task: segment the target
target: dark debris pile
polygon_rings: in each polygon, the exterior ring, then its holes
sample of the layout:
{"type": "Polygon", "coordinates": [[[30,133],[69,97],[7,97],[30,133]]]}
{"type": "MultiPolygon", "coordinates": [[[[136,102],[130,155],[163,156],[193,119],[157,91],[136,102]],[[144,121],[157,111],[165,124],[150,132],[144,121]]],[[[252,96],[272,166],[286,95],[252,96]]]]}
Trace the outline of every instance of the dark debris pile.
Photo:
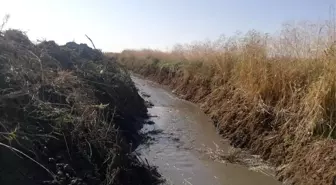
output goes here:
{"type": "Polygon", "coordinates": [[[63,46],[58,46],[54,41],[46,41],[34,45],[25,34],[17,30],[8,30],[0,34],[0,184],[21,184],[28,185],[39,184],[68,185],[101,184],[156,184],[160,182],[160,177],[155,168],[144,163],[132,152],[140,139],[138,131],[142,126],[142,119],[146,118],[147,112],[144,101],[139,95],[128,73],[114,61],[105,57],[99,50],[92,49],[85,44],[78,44],[70,42],[63,46]]]}

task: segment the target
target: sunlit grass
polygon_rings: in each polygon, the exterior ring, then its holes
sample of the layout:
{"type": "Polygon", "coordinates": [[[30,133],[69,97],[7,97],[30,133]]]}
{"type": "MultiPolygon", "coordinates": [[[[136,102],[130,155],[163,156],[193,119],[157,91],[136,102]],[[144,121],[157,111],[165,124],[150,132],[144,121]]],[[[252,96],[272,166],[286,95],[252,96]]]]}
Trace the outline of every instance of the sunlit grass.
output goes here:
{"type": "Polygon", "coordinates": [[[335,123],[336,97],[335,89],[336,67],[333,26],[328,22],[321,24],[303,23],[284,25],[281,31],[272,35],[254,31],[230,37],[221,37],[214,41],[196,42],[192,44],[176,45],[171,52],[165,52],[150,50],[126,50],[120,54],[120,61],[131,68],[144,71],[149,70],[160,71],[164,70],[172,75],[180,75],[185,79],[192,79],[201,84],[207,82],[211,84],[209,88],[210,92],[220,88],[225,88],[233,94],[243,98],[248,104],[253,105],[254,109],[250,109],[248,115],[256,115],[262,110],[271,109],[273,117],[281,124],[288,124],[288,119],[278,119],[276,115],[286,112],[291,120],[291,124],[300,124],[300,133],[321,135],[334,138],[335,123]],[[292,115],[288,111],[296,111],[292,115]]]}

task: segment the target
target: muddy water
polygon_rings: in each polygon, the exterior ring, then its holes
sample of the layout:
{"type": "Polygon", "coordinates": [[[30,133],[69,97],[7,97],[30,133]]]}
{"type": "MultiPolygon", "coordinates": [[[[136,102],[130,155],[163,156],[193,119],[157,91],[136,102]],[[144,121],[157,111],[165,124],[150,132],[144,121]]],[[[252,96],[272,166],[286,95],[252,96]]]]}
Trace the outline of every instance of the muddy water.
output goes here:
{"type": "Polygon", "coordinates": [[[152,164],[158,166],[159,172],[163,175],[166,180],[166,184],[183,185],[181,184],[190,185],[281,185],[271,174],[254,171],[246,166],[219,161],[215,160],[210,157],[209,151],[221,150],[226,151],[231,147],[217,134],[213,125],[205,114],[195,105],[189,102],[180,99],[175,96],[167,89],[155,83],[133,76],[132,78],[143,97],[152,103],[153,107],[149,108],[149,114],[153,116],[151,120],[156,123],[152,125],[145,125],[142,132],[147,132],[152,136],[152,140],[148,143],[140,146],[137,151],[152,164]]]}

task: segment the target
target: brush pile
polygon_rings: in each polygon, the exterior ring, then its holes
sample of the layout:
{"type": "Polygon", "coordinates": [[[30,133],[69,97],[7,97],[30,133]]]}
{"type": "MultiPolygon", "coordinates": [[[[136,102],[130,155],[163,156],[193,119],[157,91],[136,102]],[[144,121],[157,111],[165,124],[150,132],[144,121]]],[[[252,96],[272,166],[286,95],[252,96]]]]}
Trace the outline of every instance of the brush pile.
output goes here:
{"type": "Polygon", "coordinates": [[[45,184],[61,185],[108,184],[155,184],[160,182],[160,177],[155,168],[145,164],[132,152],[142,138],[137,132],[142,126],[142,120],[146,118],[147,112],[144,101],[139,95],[128,73],[112,59],[108,59],[98,50],[92,49],[85,44],[78,44],[71,42],[59,47],[54,41],[45,41],[34,45],[23,32],[16,30],[8,30],[0,34],[0,184],[22,184],[26,185],[45,184]]]}

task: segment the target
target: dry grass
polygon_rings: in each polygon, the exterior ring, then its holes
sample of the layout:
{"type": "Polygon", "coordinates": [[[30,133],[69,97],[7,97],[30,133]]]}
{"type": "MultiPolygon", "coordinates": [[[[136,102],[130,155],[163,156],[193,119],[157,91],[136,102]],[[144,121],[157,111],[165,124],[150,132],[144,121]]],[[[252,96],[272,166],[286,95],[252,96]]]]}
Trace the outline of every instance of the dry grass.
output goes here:
{"type": "Polygon", "coordinates": [[[336,168],[336,159],[331,157],[333,154],[326,152],[328,147],[335,145],[336,128],[336,61],[334,25],[329,22],[321,24],[305,23],[285,25],[281,31],[273,35],[265,34],[254,31],[228,38],[222,37],[214,42],[202,42],[189,45],[177,45],[174,50],[168,53],[147,50],[135,51],[127,50],[118,55],[119,61],[133,71],[169,85],[185,98],[200,104],[204,111],[210,115],[223,135],[231,139],[233,145],[240,147],[246,147],[259,154],[278,166],[287,166],[283,168],[279,168],[278,175],[281,179],[289,179],[298,184],[331,184],[336,168]],[[328,165],[322,164],[324,158],[328,158],[328,165]],[[314,152],[314,159],[310,154],[314,152]]]}

